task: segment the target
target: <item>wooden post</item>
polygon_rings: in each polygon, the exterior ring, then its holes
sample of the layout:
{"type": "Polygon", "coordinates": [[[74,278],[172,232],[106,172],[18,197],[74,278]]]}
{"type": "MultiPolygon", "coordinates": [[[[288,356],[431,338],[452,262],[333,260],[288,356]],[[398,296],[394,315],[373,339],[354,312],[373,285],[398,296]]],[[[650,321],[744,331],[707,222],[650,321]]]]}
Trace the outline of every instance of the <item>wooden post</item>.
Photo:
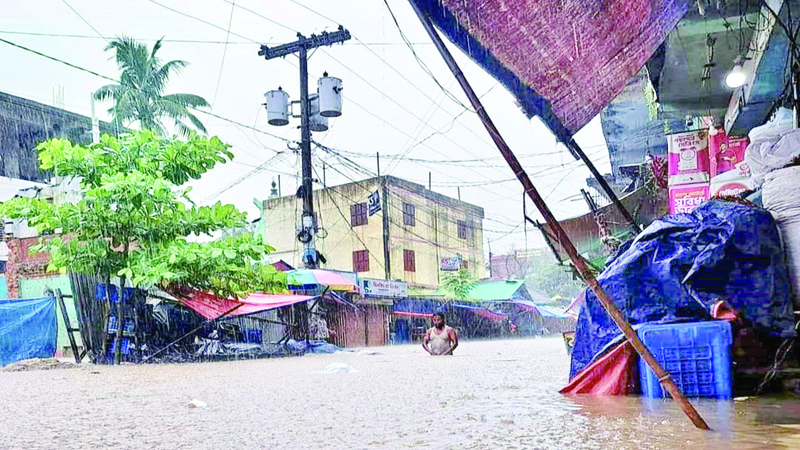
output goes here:
{"type": "Polygon", "coordinates": [[[547,222],[555,232],[561,246],[569,256],[578,271],[595,294],[600,302],[637,352],[653,370],[664,387],[683,410],[698,429],[710,429],[706,423],[695,409],[682,394],[669,374],[660,365],[646,346],[641,342],[636,333],[609,296],[595,278],[586,262],[579,254],[571,241],[535,187],[516,157],[498,131],[452,56],[445,46],[429,18],[419,8],[414,1],[409,1],[441,55],[466,94],[479,117],[504,158],[523,186],[526,192],[547,222]]]}
{"type": "Polygon", "coordinates": [[[631,230],[634,236],[638,235],[642,231],[629,212],[620,201],[606,180],[599,172],[592,162],[573,138],[566,145],[573,153],[579,156],[598,182],[603,190],[611,201],[618,209],[628,223],[631,230]]]}

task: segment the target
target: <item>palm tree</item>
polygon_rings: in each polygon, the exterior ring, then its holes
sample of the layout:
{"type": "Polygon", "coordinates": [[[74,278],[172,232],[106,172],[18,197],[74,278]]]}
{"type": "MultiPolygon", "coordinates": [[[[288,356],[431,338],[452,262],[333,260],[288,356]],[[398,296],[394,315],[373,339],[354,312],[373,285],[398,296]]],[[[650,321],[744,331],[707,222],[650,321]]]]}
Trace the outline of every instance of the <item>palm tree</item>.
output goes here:
{"type": "Polygon", "coordinates": [[[205,127],[196,116],[191,113],[189,108],[208,107],[208,102],[200,96],[189,94],[163,94],[170,75],[179,72],[189,64],[185,61],[175,60],[162,64],[162,60],[156,56],[162,45],[163,38],[157,41],[151,50],[144,44],[123,36],[110,42],[104,51],[115,50],[115,59],[121,71],[120,83],[103,86],[95,92],[95,98],[99,100],[113,99],[115,105],[108,111],[118,125],[127,126],[138,121],[140,128],[154,131],[166,136],[167,129],[161,119],[172,119],[180,135],[187,136],[193,129],[184,121],[188,120],[192,126],[201,132],[206,133],[205,127]]]}

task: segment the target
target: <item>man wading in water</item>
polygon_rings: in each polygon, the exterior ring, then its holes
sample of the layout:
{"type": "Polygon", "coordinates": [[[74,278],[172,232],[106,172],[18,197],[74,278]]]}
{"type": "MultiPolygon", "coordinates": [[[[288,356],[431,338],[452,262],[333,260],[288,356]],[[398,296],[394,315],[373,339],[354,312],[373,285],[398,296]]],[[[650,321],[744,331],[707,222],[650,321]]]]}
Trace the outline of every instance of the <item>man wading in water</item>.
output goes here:
{"type": "Polygon", "coordinates": [[[432,318],[433,326],[426,333],[423,340],[423,348],[430,354],[435,356],[442,355],[451,355],[458,345],[458,336],[453,328],[446,325],[443,313],[435,313],[432,318]]]}

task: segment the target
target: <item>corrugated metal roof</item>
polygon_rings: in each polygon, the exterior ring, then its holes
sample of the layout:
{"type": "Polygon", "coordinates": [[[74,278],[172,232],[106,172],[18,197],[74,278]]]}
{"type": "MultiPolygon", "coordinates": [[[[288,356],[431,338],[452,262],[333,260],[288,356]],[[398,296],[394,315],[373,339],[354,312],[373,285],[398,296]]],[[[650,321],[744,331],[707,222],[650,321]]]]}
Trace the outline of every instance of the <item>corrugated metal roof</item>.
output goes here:
{"type": "Polygon", "coordinates": [[[486,302],[491,301],[501,301],[508,300],[515,296],[520,289],[524,285],[523,281],[510,281],[489,282],[477,284],[469,293],[469,297],[474,300],[486,302]]]}

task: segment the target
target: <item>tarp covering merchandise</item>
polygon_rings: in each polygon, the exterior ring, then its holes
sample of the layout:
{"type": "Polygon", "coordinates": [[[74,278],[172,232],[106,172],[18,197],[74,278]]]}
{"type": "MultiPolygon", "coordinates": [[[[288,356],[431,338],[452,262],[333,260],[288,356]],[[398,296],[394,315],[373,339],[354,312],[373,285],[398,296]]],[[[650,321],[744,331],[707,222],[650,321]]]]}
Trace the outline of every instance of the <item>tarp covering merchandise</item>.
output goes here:
{"type": "MultiPolygon", "coordinates": [[[[691,213],[668,216],[654,222],[633,241],[627,244],[608,260],[606,267],[598,277],[600,283],[632,325],[650,322],[669,322],[679,320],[699,321],[712,319],[712,310],[718,300],[724,300],[757,330],[781,337],[794,336],[792,301],[784,257],[776,224],[769,212],[759,208],[723,201],[710,201],[698,207],[691,213]]],[[[578,320],[575,345],[572,355],[571,378],[598,357],[606,346],[622,334],[592,293],[588,291],[578,320]]]]}
{"type": "Polygon", "coordinates": [[[538,116],[562,141],[567,140],[594,117],[623,90],[629,79],[641,69],[688,9],[687,0],[462,0],[409,0],[419,7],[450,40],[499,81],[515,96],[527,117],[538,116]]]}
{"type": "Polygon", "coordinates": [[[298,295],[271,295],[254,293],[238,301],[216,297],[208,293],[194,292],[189,297],[181,298],[180,302],[208,320],[216,319],[227,313],[226,317],[233,317],[247,315],[304,302],[316,298],[312,296],[298,295]]]}
{"type": "Polygon", "coordinates": [[[22,360],[34,358],[45,358],[54,357],[57,339],[56,300],[53,296],[45,298],[16,300],[0,300],[0,367],[22,360]]]}

